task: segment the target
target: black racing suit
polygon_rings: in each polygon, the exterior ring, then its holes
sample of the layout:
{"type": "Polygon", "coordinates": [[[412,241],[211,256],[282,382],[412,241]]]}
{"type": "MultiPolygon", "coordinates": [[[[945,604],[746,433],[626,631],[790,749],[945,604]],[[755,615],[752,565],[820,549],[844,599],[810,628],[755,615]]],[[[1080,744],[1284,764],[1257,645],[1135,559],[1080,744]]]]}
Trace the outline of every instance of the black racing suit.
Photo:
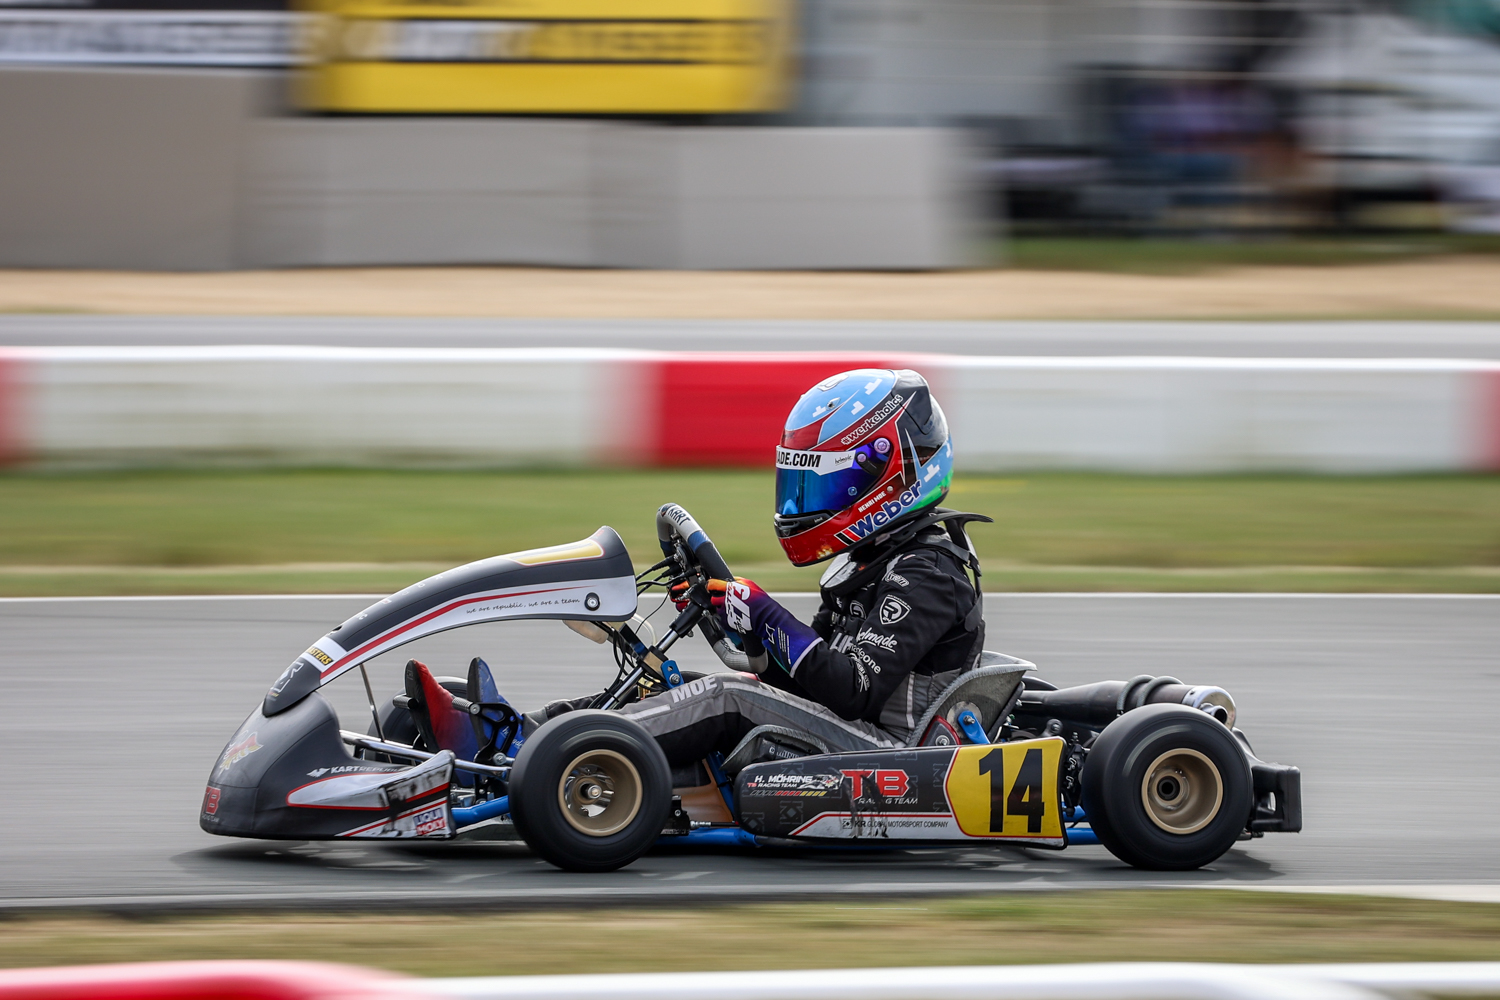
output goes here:
{"type": "Polygon", "coordinates": [[[770,724],[809,734],[834,752],[897,746],[907,743],[927,706],[961,673],[976,665],[983,645],[982,601],[976,590],[978,566],[961,528],[951,532],[933,522],[913,536],[886,549],[859,553],[860,570],[838,588],[825,588],[811,626],[821,639],[789,672],[774,659],[763,674],[715,673],[618,710],[651,732],[675,767],[702,758],[712,751],[728,753],[755,727],[770,724]],[[965,569],[976,573],[972,584],[965,569]]]}

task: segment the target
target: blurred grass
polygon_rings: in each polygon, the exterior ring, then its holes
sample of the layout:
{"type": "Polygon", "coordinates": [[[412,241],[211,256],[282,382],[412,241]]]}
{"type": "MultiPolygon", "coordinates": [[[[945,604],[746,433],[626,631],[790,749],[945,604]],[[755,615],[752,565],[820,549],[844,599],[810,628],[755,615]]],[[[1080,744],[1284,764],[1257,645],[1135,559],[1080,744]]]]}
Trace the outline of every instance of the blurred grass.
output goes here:
{"type": "Polygon", "coordinates": [[[0,967],[129,961],[237,958],[313,959],[359,964],[425,976],[850,967],[1183,959],[1240,962],[1429,961],[1500,959],[1500,906],[1367,897],[1191,890],[1121,890],[1101,892],[1021,892],[987,897],[682,908],[558,910],[503,914],[297,914],[123,918],[95,917],[26,917],[0,922],[0,967]]]}
{"type": "MultiPolygon", "coordinates": [[[[694,512],[736,571],[776,589],[814,590],[821,566],[798,570],[786,564],[770,528],[772,477],[765,471],[562,472],[558,471],[431,472],[336,470],[221,470],[4,474],[0,483],[0,593],[15,595],[324,591],[388,591],[462,561],[583,537],[605,523],[618,529],[641,567],[655,558],[654,511],[661,502],[675,500],[694,512]]],[[[1271,476],[1163,477],[1069,474],[959,477],[948,503],[997,518],[973,529],[990,589],[1500,591],[1500,476],[1325,477],[1271,476]]]]}
{"type": "Polygon", "coordinates": [[[1408,232],[1385,236],[1364,234],[1345,237],[1283,237],[1220,239],[1194,238],[1019,235],[1005,242],[1000,256],[1009,266],[1022,269],[1142,274],[1193,274],[1224,268],[1262,266],[1314,267],[1391,262],[1451,254],[1500,254],[1500,236],[1435,232],[1408,232]]]}

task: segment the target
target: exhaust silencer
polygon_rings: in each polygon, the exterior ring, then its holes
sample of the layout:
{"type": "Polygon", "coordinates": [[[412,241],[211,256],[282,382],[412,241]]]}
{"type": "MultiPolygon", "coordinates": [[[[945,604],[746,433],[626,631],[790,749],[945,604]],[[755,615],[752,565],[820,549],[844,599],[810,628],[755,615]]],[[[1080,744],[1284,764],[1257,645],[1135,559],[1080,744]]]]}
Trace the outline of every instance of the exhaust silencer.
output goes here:
{"type": "Polygon", "coordinates": [[[1025,690],[1016,707],[1016,713],[1026,715],[1045,715],[1103,727],[1120,715],[1148,704],[1182,704],[1205,712],[1232,730],[1236,719],[1236,706],[1231,695],[1220,687],[1185,684],[1176,678],[1167,676],[1140,675],[1128,681],[1108,681],[1057,690],[1025,690]]]}

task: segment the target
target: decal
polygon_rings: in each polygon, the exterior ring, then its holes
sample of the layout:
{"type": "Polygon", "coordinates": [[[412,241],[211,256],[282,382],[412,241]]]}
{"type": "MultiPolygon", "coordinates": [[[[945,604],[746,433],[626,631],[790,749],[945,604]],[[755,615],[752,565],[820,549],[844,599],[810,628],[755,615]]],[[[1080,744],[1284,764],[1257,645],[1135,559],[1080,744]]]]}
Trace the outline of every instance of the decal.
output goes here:
{"type": "Polygon", "coordinates": [[[753,625],[748,604],[754,592],[749,585],[740,581],[733,581],[726,586],[724,608],[728,624],[731,629],[742,634],[751,631],[753,625]]]}
{"type": "Polygon", "coordinates": [[[871,629],[862,629],[859,634],[856,641],[862,644],[873,646],[886,651],[892,651],[899,647],[899,640],[894,636],[880,634],[871,629]]]}
{"type": "Polygon", "coordinates": [[[900,598],[892,596],[887,596],[882,601],[879,608],[879,620],[881,624],[889,626],[903,620],[911,611],[910,605],[900,598]]]}
{"type": "Polygon", "coordinates": [[[718,686],[713,678],[699,678],[684,683],[670,690],[670,694],[673,704],[691,697],[703,694],[707,691],[714,689],[718,686]]]}
{"type": "Polygon", "coordinates": [[[945,813],[909,813],[873,812],[861,810],[856,817],[848,812],[824,812],[789,832],[788,836],[835,838],[871,838],[929,840],[962,839],[952,815],[945,813]]]}
{"type": "Polygon", "coordinates": [[[280,695],[293,678],[304,666],[308,666],[306,661],[299,657],[281,674],[271,687],[271,695],[280,695]]]}
{"type": "Polygon", "coordinates": [[[448,819],[447,810],[437,807],[417,814],[413,819],[416,836],[430,836],[448,831],[448,819]]]}
{"type": "Polygon", "coordinates": [[[861,692],[869,691],[870,686],[870,679],[868,673],[863,664],[856,661],[852,661],[853,673],[856,688],[861,692]]]}
{"type": "Polygon", "coordinates": [[[851,798],[859,801],[863,796],[865,778],[871,779],[871,784],[882,798],[900,798],[906,796],[911,786],[910,776],[904,770],[894,769],[845,769],[840,772],[842,776],[848,778],[851,783],[851,798]]]}
{"type": "Polygon", "coordinates": [[[341,766],[318,768],[306,773],[308,777],[321,777],[325,775],[337,775],[349,773],[361,773],[376,772],[389,773],[389,768],[374,766],[345,765],[341,766]]]}
{"type": "Polygon", "coordinates": [[[903,403],[903,396],[899,393],[893,393],[888,400],[848,432],[839,439],[841,444],[847,447],[860,439],[868,433],[883,424],[888,417],[899,410],[903,403]]]}
{"type": "Polygon", "coordinates": [[[841,452],[800,451],[778,447],[776,454],[776,468],[783,469],[810,471],[821,476],[851,468],[855,461],[856,453],[851,451],[841,452]]]}
{"type": "Polygon", "coordinates": [[[226,748],[222,756],[218,769],[221,774],[250,754],[262,749],[257,739],[258,733],[253,732],[242,740],[226,748]]]}
{"type": "Polygon", "coordinates": [[[879,508],[851,523],[847,527],[836,533],[835,537],[847,544],[852,545],[904,514],[921,501],[924,487],[922,483],[917,482],[894,498],[880,503],[879,508]]]}
{"type": "Polygon", "coordinates": [[[202,806],[202,811],[206,814],[211,815],[216,814],[221,795],[221,789],[212,785],[207,785],[202,806]]]}
{"type": "Polygon", "coordinates": [[[864,618],[866,614],[865,608],[861,602],[857,600],[851,600],[849,603],[849,617],[858,618],[864,618]]]}
{"type": "Polygon", "coordinates": [[[961,747],[955,752],[945,780],[945,790],[959,828],[969,836],[1056,840],[1063,837],[1057,780],[1064,740],[1055,738],[994,745],[961,747]]]}
{"type": "Polygon", "coordinates": [[[897,573],[893,569],[888,571],[884,578],[886,582],[894,583],[903,588],[909,588],[910,584],[907,578],[897,573]]]}
{"type": "Polygon", "coordinates": [[[746,783],[745,790],[771,794],[801,796],[807,795],[822,796],[839,788],[843,780],[843,774],[811,774],[771,773],[756,776],[746,783]]]}
{"type": "Polygon", "coordinates": [[[864,666],[871,672],[878,675],[881,671],[880,664],[875,661],[871,656],[862,649],[857,646],[851,646],[847,651],[848,657],[855,662],[864,666]]]}
{"type": "Polygon", "coordinates": [[[304,655],[308,656],[325,666],[329,666],[334,662],[334,658],[321,650],[315,645],[308,648],[304,655]]]}

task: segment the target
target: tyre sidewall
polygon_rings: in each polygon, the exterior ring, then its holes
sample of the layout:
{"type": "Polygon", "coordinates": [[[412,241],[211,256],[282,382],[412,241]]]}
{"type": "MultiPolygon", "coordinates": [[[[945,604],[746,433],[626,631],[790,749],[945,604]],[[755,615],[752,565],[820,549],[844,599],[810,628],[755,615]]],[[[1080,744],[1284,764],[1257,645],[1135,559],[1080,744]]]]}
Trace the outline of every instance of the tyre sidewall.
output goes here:
{"type": "Polygon", "coordinates": [[[587,710],[568,713],[544,724],[525,742],[513,768],[510,784],[510,813],[518,831],[530,847],[548,861],[566,870],[595,872],[612,870],[631,863],[657,842],[671,805],[671,773],[664,754],[654,739],[635,723],[611,712],[587,710]],[[641,779],[641,804],[638,813],[624,829],[598,838],[580,832],[565,819],[557,790],[569,763],[590,750],[612,750],[625,756],[635,767],[641,779]]]}
{"type": "Polygon", "coordinates": [[[1121,860],[1136,867],[1154,870],[1191,870],[1209,864],[1229,850],[1243,830],[1253,807],[1253,784],[1247,759],[1230,731],[1204,713],[1182,706],[1157,704],[1125,714],[1104,730],[1090,753],[1083,778],[1084,806],[1100,843],[1121,860]],[[1218,814],[1204,828],[1189,834],[1171,834],[1153,823],[1146,810],[1141,791],[1146,772],[1161,755],[1177,749],[1197,750],[1214,763],[1223,784],[1223,797],[1218,814]]]}

